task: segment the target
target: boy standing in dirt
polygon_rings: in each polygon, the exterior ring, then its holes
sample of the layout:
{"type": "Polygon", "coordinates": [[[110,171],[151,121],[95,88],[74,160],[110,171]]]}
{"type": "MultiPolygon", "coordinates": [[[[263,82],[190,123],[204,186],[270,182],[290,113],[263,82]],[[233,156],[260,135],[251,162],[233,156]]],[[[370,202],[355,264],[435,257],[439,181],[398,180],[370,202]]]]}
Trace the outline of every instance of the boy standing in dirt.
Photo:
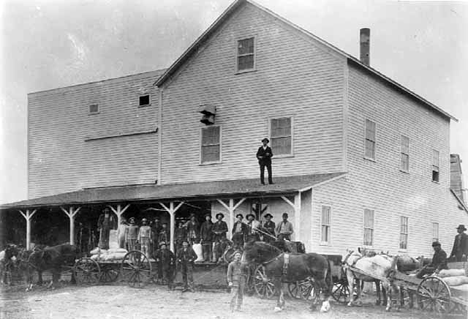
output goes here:
{"type": "Polygon", "coordinates": [[[228,265],[227,278],[228,284],[231,289],[231,297],[230,308],[231,312],[240,311],[242,305],[243,299],[243,295],[245,284],[245,277],[242,271],[240,259],[241,259],[241,252],[236,252],[234,256],[234,260],[228,265]]]}

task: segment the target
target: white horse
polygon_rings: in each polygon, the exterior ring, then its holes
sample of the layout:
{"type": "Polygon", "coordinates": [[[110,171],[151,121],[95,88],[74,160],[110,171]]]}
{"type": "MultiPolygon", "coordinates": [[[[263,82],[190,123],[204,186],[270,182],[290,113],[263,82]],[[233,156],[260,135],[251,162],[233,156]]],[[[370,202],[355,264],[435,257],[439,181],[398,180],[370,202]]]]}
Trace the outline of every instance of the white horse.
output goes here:
{"type": "Polygon", "coordinates": [[[349,251],[342,262],[348,282],[350,294],[350,300],[347,306],[352,306],[354,301],[353,299],[354,285],[355,278],[357,283],[357,294],[356,299],[359,299],[361,292],[361,286],[360,281],[369,282],[375,282],[378,296],[380,302],[380,294],[378,282],[379,280],[382,284],[382,288],[386,291],[386,301],[384,296],[384,300],[386,303],[386,311],[390,310],[392,305],[391,301],[392,291],[398,291],[398,288],[392,284],[388,277],[389,272],[393,269],[393,258],[389,256],[376,254],[372,256],[363,256],[360,252],[354,251],[349,251]],[[356,268],[356,272],[352,270],[356,268]]]}

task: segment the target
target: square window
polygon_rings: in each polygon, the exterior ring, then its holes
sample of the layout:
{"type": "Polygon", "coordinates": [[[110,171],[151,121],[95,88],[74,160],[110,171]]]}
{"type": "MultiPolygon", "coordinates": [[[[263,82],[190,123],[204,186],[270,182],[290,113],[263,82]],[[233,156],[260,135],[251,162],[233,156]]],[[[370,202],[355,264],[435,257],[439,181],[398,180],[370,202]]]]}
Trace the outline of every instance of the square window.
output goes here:
{"type": "Polygon", "coordinates": [[[99,109],[98,104],[91,104],[93,105],[89,105],[89,114],[97,114],[99,113],[99,109]]]}
{"type": "Polygon", "coordinates": [[[220,130],[220,126],[208,126],[210,127],[205,127],[201,129],[202,138],[201,145],[201,163],[211,163],[220,161],[220,135],[221,131],[220,130]]]}
{"type": "Polygon", "coordinates": [[[144,95],[139,97],[139,106],[145,106],[150,105],[150,96],[148,95],[144,95]]]}
{"type": "Polygon", "coordinates": [[[255,61],[254,56],[255,56],[254,47],[254,37],[250,38],[244,39],[238,41],[237,46],[237,72],[244,71],[253,70],[255,65],[255,61]]]}

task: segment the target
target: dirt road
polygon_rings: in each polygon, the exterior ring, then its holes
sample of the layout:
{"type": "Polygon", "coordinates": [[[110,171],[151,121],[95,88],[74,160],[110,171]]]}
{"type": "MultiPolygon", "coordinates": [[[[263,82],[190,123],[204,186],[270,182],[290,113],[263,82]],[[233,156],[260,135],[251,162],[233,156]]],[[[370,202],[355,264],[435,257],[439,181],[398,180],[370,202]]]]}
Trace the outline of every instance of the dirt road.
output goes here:
{"type": "Polygon", "coordinates": [[[21,287],[2,288],[0,300],[0,319],[6,318],[11,319],[43,319],[47,318],[66,319],[87,319],[91,318],[108,319],[133,318],[137,319],[156,318],[210,318],[214,319],[235,318],[285,319],[320,318],[326,319],[397,318],[429,319],[434,318],[464,318],[460,316],[443,316],[425,313],[415,310],[406,310],[388,313],[381,307],[374,306],[369,297],[362,307],[348,307],[334,303],[330,312],[324,314],[308,310],[308,304],[303,301],[287,299],[285,310],[279,313],[274,313],[275,300],[264,300],[254,296],[245,296],[244,301],[243,312],[229,313],[229,294],[224,291],[202,291],[182,293],[180,287],[174,291],[169,291],[163,286],[150,285],[142,289],[136,289],[121,285],[84,287],[80,286],[65,286],[52,291],[41,287],[36,290],[27,293],[21,287]]]}

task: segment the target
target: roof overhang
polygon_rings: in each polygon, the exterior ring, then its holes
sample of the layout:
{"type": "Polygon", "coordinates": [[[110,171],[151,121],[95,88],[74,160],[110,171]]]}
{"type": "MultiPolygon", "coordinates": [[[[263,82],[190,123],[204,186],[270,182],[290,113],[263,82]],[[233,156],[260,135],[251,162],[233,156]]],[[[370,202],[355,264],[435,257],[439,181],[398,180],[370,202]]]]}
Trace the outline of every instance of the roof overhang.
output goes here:
{"type": "Polygon", "coordinates": [[[6,210],[49,207],[71,205],[83,205],[142,202],[192,201],[229,198],[252,198],[294,195],[343,176],[347,173],[334,173],[330,174],[318,174],[275,178],[275,184],[269,185],[261,185],[258,179],[247,179],[180,184],[158,185],[154,184],[148,185],[138,185],[94,188],[84,189],[76,191],[6,204],[0,206],[0,210],[6,210]]]}

